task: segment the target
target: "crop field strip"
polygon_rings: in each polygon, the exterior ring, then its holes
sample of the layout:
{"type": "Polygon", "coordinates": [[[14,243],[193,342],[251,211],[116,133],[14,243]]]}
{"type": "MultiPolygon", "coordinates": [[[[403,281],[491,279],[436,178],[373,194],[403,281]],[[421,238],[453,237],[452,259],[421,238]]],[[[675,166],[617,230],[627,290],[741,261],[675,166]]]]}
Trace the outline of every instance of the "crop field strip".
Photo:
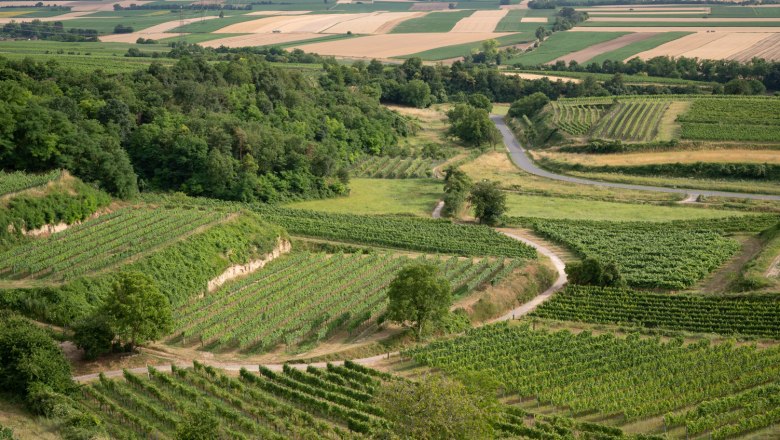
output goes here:
{"type": "Polygon", "coordinates": [[[681,124],[683,139],[713,140],[768,141],[778,142],[780,138],[780,99],[767,99],[733,98],[729,100],[695,100],[687,112],[677,117],[681,124]],[[762,115],[758,119],[755,115],[762,115]]]}
{"type": "Polygon", "coordinates": [[[279,208],[262,205],[255,205],[251,208],[268,221],[285,227],[290,234],[382,246],[400,249],[406,249],[424,252],[466,256],[499,256],[530,259],[536,258],[536,251],[531,247],[501,234],[486,226],[461,225],[442,220],[405,217],[335,214],[304,210],[279,208]]]}
{"type": "Polygon", "coordinates": [[[202,226],[217,220],[223,215],[198,210],[174,209],[124,208],[89,221],[56,234],[18,246],[0,254],[0,277],[14,279],[29,278],[59,280],[69,280],[117,264],[133,256],[169,242],[202,226]]]}
{"type": "Polygon", "coordinates": [[[776,224],[777,218],[773,216],[748,216],[722,219],[663,222],[654,223],[640,222],[581,221],[528,219],[524,220],[513,219],[513,223],[529,223],[537,233],[555,242],[564,244],[579,255],[617,263],[624,278],[630,286],[646,288],[681,289],[688,288],[724,263],[740,249],[739,242],[724,236],[725,232],[745,231],[759,232],[776,224]]]}
{"type": "Polygon", "coordinates": [[[433,168],[441,162],[429,159],[381,156],[370,156],[354,164],[353,173],[356,177],[375,178],[424,178],[433,176],[433,168]]]}
{"type": "MultiPolygon", "coordinates": [[[[387,297],[386,289],[399,270],[413,260],[407,257],[398,257],[391,254],[338,254],[330,256],[324,254],[296,253],[290,256],[275,260],[269,266],[238,282],[230,284],[204,298],[192,301],[175,313],[179,331],[172,342],[200,342],[211,349],[227,349],[236,348],[246,351],[265,351],[282,342],[289,345],[310,340],[318,341],[343,328],[351,330],[380,315],[385,310],[387,297]]],[[[446,259],[419,257],[417,261],[431,261],[439,266],[443,275],[449,280],[456,294],[464,294],[488,282],[497,282],[522,264],[519,260],[503,259],[461,259],[454,257],[446,259]]]]}
{"type": "MultiPolygon", "coordinates": [[[[609,334],[594,336],[587,331],[574,335],[568,331],[549,332],[544,330],[532,330],[528,324],[512,326],[498,324],[468,331],[465,335],[451,340],[434,342],[427,346],[402,352],[403,356],[412,358],[418,363],[451,373],[487,372],[501,383],[507,391],[525,397],[534,397],[540,402],[569,410],[576,415],[594,412],[605,415],[622,415],[625,421],[635,421],[677,410],[712,399],[733,395],[777,381],[780,374],[780,346],[762,349],[752,346],[737,347],[727,343],[712,345],[706,340],[685,345],[681,338],[667,342],[632,335],[622,338],[609,334]]],[[[769,426],[776,421],[766,420],[769,426]]]]}
{"type": "Polygon", "coordinates": [[[627,325],[694,332],[714,333],[724,335],[746,335],[780,339],[780,294],[735,295],[727,296],[675,295],[653,293],[630,290],[571,285],[535,310],[533,316],[564,321],[573,321],[604,324],[627,325]]]}
{"type": "Polygon", "coordinates": [[[19,171],[7,172],[0,170],[0,196],[28,189],[46,184],[57,179],[61,176],[61,172],[57,170],[42,174],[32,174],[19,171]]]}

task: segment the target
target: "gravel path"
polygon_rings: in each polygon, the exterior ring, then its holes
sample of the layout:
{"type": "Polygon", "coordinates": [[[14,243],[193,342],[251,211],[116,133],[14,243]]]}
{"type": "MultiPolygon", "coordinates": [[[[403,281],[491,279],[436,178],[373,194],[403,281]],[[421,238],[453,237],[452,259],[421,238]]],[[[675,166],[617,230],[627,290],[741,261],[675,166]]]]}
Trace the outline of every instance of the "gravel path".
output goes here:
{"type": "Polygon", "coordinates": [[[706,196],[764,200],[780,200],[780,195],[771,195],[729,192],[694,189],[676,188],[650,186],[605,182],[556,174],[545,170],[537,166],[530,158],[505,122],[503,116],[497,115],[491,115],[492,120],[501,133],[506,147],[512,160],[518,167],[527,172],[541,177],[578,184],[591,185],[632,190],[664,192],[664,193],[689,194],[693,193],[706,196]]]}
{"type": "Polygon", "coordinates": [[[444,201],[439,201],[434,209],[432,213],[432,218],[436,219],[440,219],[441,217],[441,213],[444,206],[444,201]]]}

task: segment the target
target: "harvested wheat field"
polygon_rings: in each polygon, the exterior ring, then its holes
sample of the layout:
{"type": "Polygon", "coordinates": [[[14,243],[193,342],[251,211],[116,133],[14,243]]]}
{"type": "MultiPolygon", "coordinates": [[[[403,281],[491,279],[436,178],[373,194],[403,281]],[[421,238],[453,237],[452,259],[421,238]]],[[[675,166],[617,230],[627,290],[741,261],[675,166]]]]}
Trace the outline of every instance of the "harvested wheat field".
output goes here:
{"type": "Polygon", "coordinates": [[[292,33],[286,34],[280,33],[276,34],[272,33],[267,33],[263,34],[253,34],[229,37],[198,43],[202,46],[216,48],[223,46],[231,48],[240,47],[250,47],[275,45],[317,38],[323,37],[321,34],[309,33],[292,33]]]}
{"type": "Polygon", "coordinates": [[[672,23],[694,23],[717,22],[755,22],[780,23],[780,18],[729,18],[715,17],[711,18],[691,17],[690,18],[672,17],[659,18],[655,17],[592,17],[587,20],[590,22],[656,22],[660,21],[672,23]]]}
{"type": "Polygon", "coordinates": [[[698,162],[715,163],[759,163],[780,164],[780,154],[773,150],[757,150],[723,149],[721,150],[704,150],[657,152],[622,154],[604,154],[600,155],[559,153],[539,153],[540,155],[572,163],[595,166],[635,166],[668,163],[694,163],[698,162]]]}
{"type": "Polygon", "coordinates": [[[780,33],[776,33],[760,41],[747,49],[729,57],[729,59],[746,62],[755,57],[764,59],[777,61],[780,60],[780,33]]]}
{"type": "Polygon", "coordinates": [[[280,10],[269,11],[263,10],[265,11],[260,11],[250,12],[244,15],[249,16],[270,16],[291,15],[304,15],[309,13],[312,11],[278,11],[280,10]]]}
{"type": "Polygon", "coordinates": [[[183,25],[204,20],[214,19],[218,16],[206,16],[179,20],[171,21],[152,26],[136,32],[124,34],[115,34],[98,37],[103,42],[135,43],[138,38],[153,39],[160,39],[172,37],[179,35],[178,33],[167,33],[171,30],[183,25]]]}
{"type": "Polygon", "coordinates": [[[556,81],[560,80],[564,82],[580,83],[582,80],[577,78],[573,78],[551,75],[538,74],[526,73],[502,72],[502,74],[509,76],[515,76],[519,77],[523,79],[532,80],[537,80],[545,78],[551,81],[556,81]]]}
{"type": "Polygon", "coordinates": [[[370,13],[358,13],[354,14],[328,14],[285,16],[274,16],[246,22],[238,23],[231,25],[216,31],[216,33],[272,33],[276,31],[283,33],[320,33],[342,22],[348,22],[360,19],[374,15],[370,13]]]}
{"type": "Polygon", "coordinates": [[[359,20],[351,20],[334,25],[326,30],[327,33],[346,33],[350,31],[355,34],[380,34],[387,33],[400,23],[406,20],[419,17],[424,16],[425,12],[382,12],[378,13],[374,13],[366,17],[359,20]]]}
{"type": "Polygon", "coordinates": [[[650,32],[638,32],[630,34],[624,35],[609,41],[593,45],[584,49],[559,57],[546,64],[554,64],[558,61],[563,61],[568,64],[571,61],[575,61],[578,63],[582,63],[604,53],[619,49],[630,44],[649,38],[657,34],[650,32]]]}
{"type": "Polygon", "coordinates": [[[427,2],[425,3],[415,3],[410,7],[409,11],[434,11],[449,10],[449,2],[427,2]]]}
{"type": "Polygon", "coordinates": [[[522,17],[519,22],[526,23],[546,23],[548,22],[548,18],[546,17],[522,17]]]}
{"type": "Polygon", "coordinates": [[[577,26],[567,32],[653,32],[657,33],[674,32],[711,33],[780,33],[780,26],[747,26],[739,27],[717,26],[710,27],[704,26],[637,26],[633,27],[629,26],[577,26]]]}
{"type": "Polygon", "coordinates": [[[644,60],[658,56],[687,57],[697,57],[707,59],[726,59],[749,49],[763,40],[770,38],[773,34],[762,32],[698,32],[664,44],[636,55],[644,60]]]}
{"type": "Polygon", "coordinates": [[[326,55],[363,58],[387,58],[411,54],[441,47],[482,41],[508,35],[507,33],[413,33],[411,34],[389,34],[375,35],[336,41],[308,44],[294,47],[304,51],[326,55]]]}
{"type": "Polygon", "coordinates": [[[489,10],[485,11],[475,11],[472,15],[459,20],[455,25],[450,32],[454,33],[469,32],[493,32],[500,21],[508,14],[509,10],[500,10],[494,11],[489,10]]]}

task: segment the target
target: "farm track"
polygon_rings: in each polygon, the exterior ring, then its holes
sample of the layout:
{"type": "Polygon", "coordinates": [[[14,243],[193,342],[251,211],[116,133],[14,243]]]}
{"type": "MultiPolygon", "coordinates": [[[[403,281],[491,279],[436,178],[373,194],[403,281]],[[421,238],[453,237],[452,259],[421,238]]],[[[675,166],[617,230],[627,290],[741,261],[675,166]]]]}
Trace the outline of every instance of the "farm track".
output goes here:
{"type": "MultiPolygon", "coordinates": [[[[493,323],[515,319],[530,313],[555,293],[562,289],[566,282],[565,264],[553,251],[544,246],[533,241],[508,232],[498,231],[509,237],[534,247],[537,251],[551,260],[558,274],[558,278],[552,286],[526,303],[509,311],[503,315],[488,322],[493,323]]],[[[262,364],[248,364],[219,362],[210,361],[206,359],[190,359],[186,362],[181,360],[172,364],[183,368],[190,367],[193,360],[229,372],[238,372],[243,368],[253,371],[257,370],[262,364]]],[[[370,367],[385,359],[398,356],[400,352],[393,352],[360,359],[351,360],[358,364],[370,367]]],[[[335,365],[343,365],[343,361],[332,361],[330,362],[316,362],[312,363],[288,364],[297,369],[304,370],[310,365],[319,368],[325,368],[328,363],[335,365]]],[[[100,372],[72,377],[74,381],[82,383],[98,379],[100,372]]],[[[123,370],[102,371],[102,373],[106,378],[123,377],[123,370]]],[[[281,372],[284,364],[263,364],[272,371],[281,372]]],[[[130,373],[139,374],[147,373],[147,367],[127,368],[130,373]]],[[[170,364],[153,367],[161,372],[171,372],[170,364]]],[[[437,210],[443,207],[443,202],[439,202],[437,210]]],[[[171,356],[167,352],[165,356],[171,356]]]]}
{"type": "Polygon", "coordinates": [[[526,172],[540,177],[582,185],[591,185],[631,190],[648,191],[689,195],[694,193],[702,196],[763,200],[773,200],[780,201],[780,196],[774,195],[718,191],[698,189],[663,187],[607,182],[561,175],[540,168],[529,156],[505,122],[502,115],[491,115],[491,119],[501,133],[507,150],[511,159],[517,167],[526,172]]]}

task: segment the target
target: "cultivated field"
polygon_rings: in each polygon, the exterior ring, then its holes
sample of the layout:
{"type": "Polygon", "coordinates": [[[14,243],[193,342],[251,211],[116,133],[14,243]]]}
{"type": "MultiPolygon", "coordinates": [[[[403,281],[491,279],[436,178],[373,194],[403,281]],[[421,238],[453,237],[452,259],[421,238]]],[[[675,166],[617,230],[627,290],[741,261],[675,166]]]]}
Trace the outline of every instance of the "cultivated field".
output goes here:
{"type": "Polygon", "coordinates": [[[780,54],[780,47],[778,43],[778,37],[775,33],[757,32],[699,32],[678,39],[641,53],[636,56],[646,59],[664,55],[673,56],[695,57],[709,59],[744,59],[758,53],[764,54],[767,59],[777,59],[780,54]]]}
{"type": "Polygon", "coordinates": [[[497,25],[507,14],[509,10],[500,10],[496,11],[477,11],[468,17],[464,18],[457,22],[450,32],[456,33],[467,32],[478,32],[485,33],[494,32],[497,25]]]}
{"type": "Polygon", "coordinates": [[[211,40],[200,43],[201,46],[216,48],[223,46],[232,48],[237,47],[266,46],[276,45],[324,37],[321,34],[309,33],[277,34],[271,33],[263,33],[261,34],[252,34],[235,36],[211,40]]]}
{"type": "Polygon", "coordinates": [[[563,61],[567,63],[574,61],[578,63],[583,63],[603,53],[613,51],[634,43],[640,42],[649,38],[655,35],[654,33],[642,32],[628,34],[602,43],[595,44],[586,48],[557,58],[548,63],[553,64],[558,61],[563,61]]]}

